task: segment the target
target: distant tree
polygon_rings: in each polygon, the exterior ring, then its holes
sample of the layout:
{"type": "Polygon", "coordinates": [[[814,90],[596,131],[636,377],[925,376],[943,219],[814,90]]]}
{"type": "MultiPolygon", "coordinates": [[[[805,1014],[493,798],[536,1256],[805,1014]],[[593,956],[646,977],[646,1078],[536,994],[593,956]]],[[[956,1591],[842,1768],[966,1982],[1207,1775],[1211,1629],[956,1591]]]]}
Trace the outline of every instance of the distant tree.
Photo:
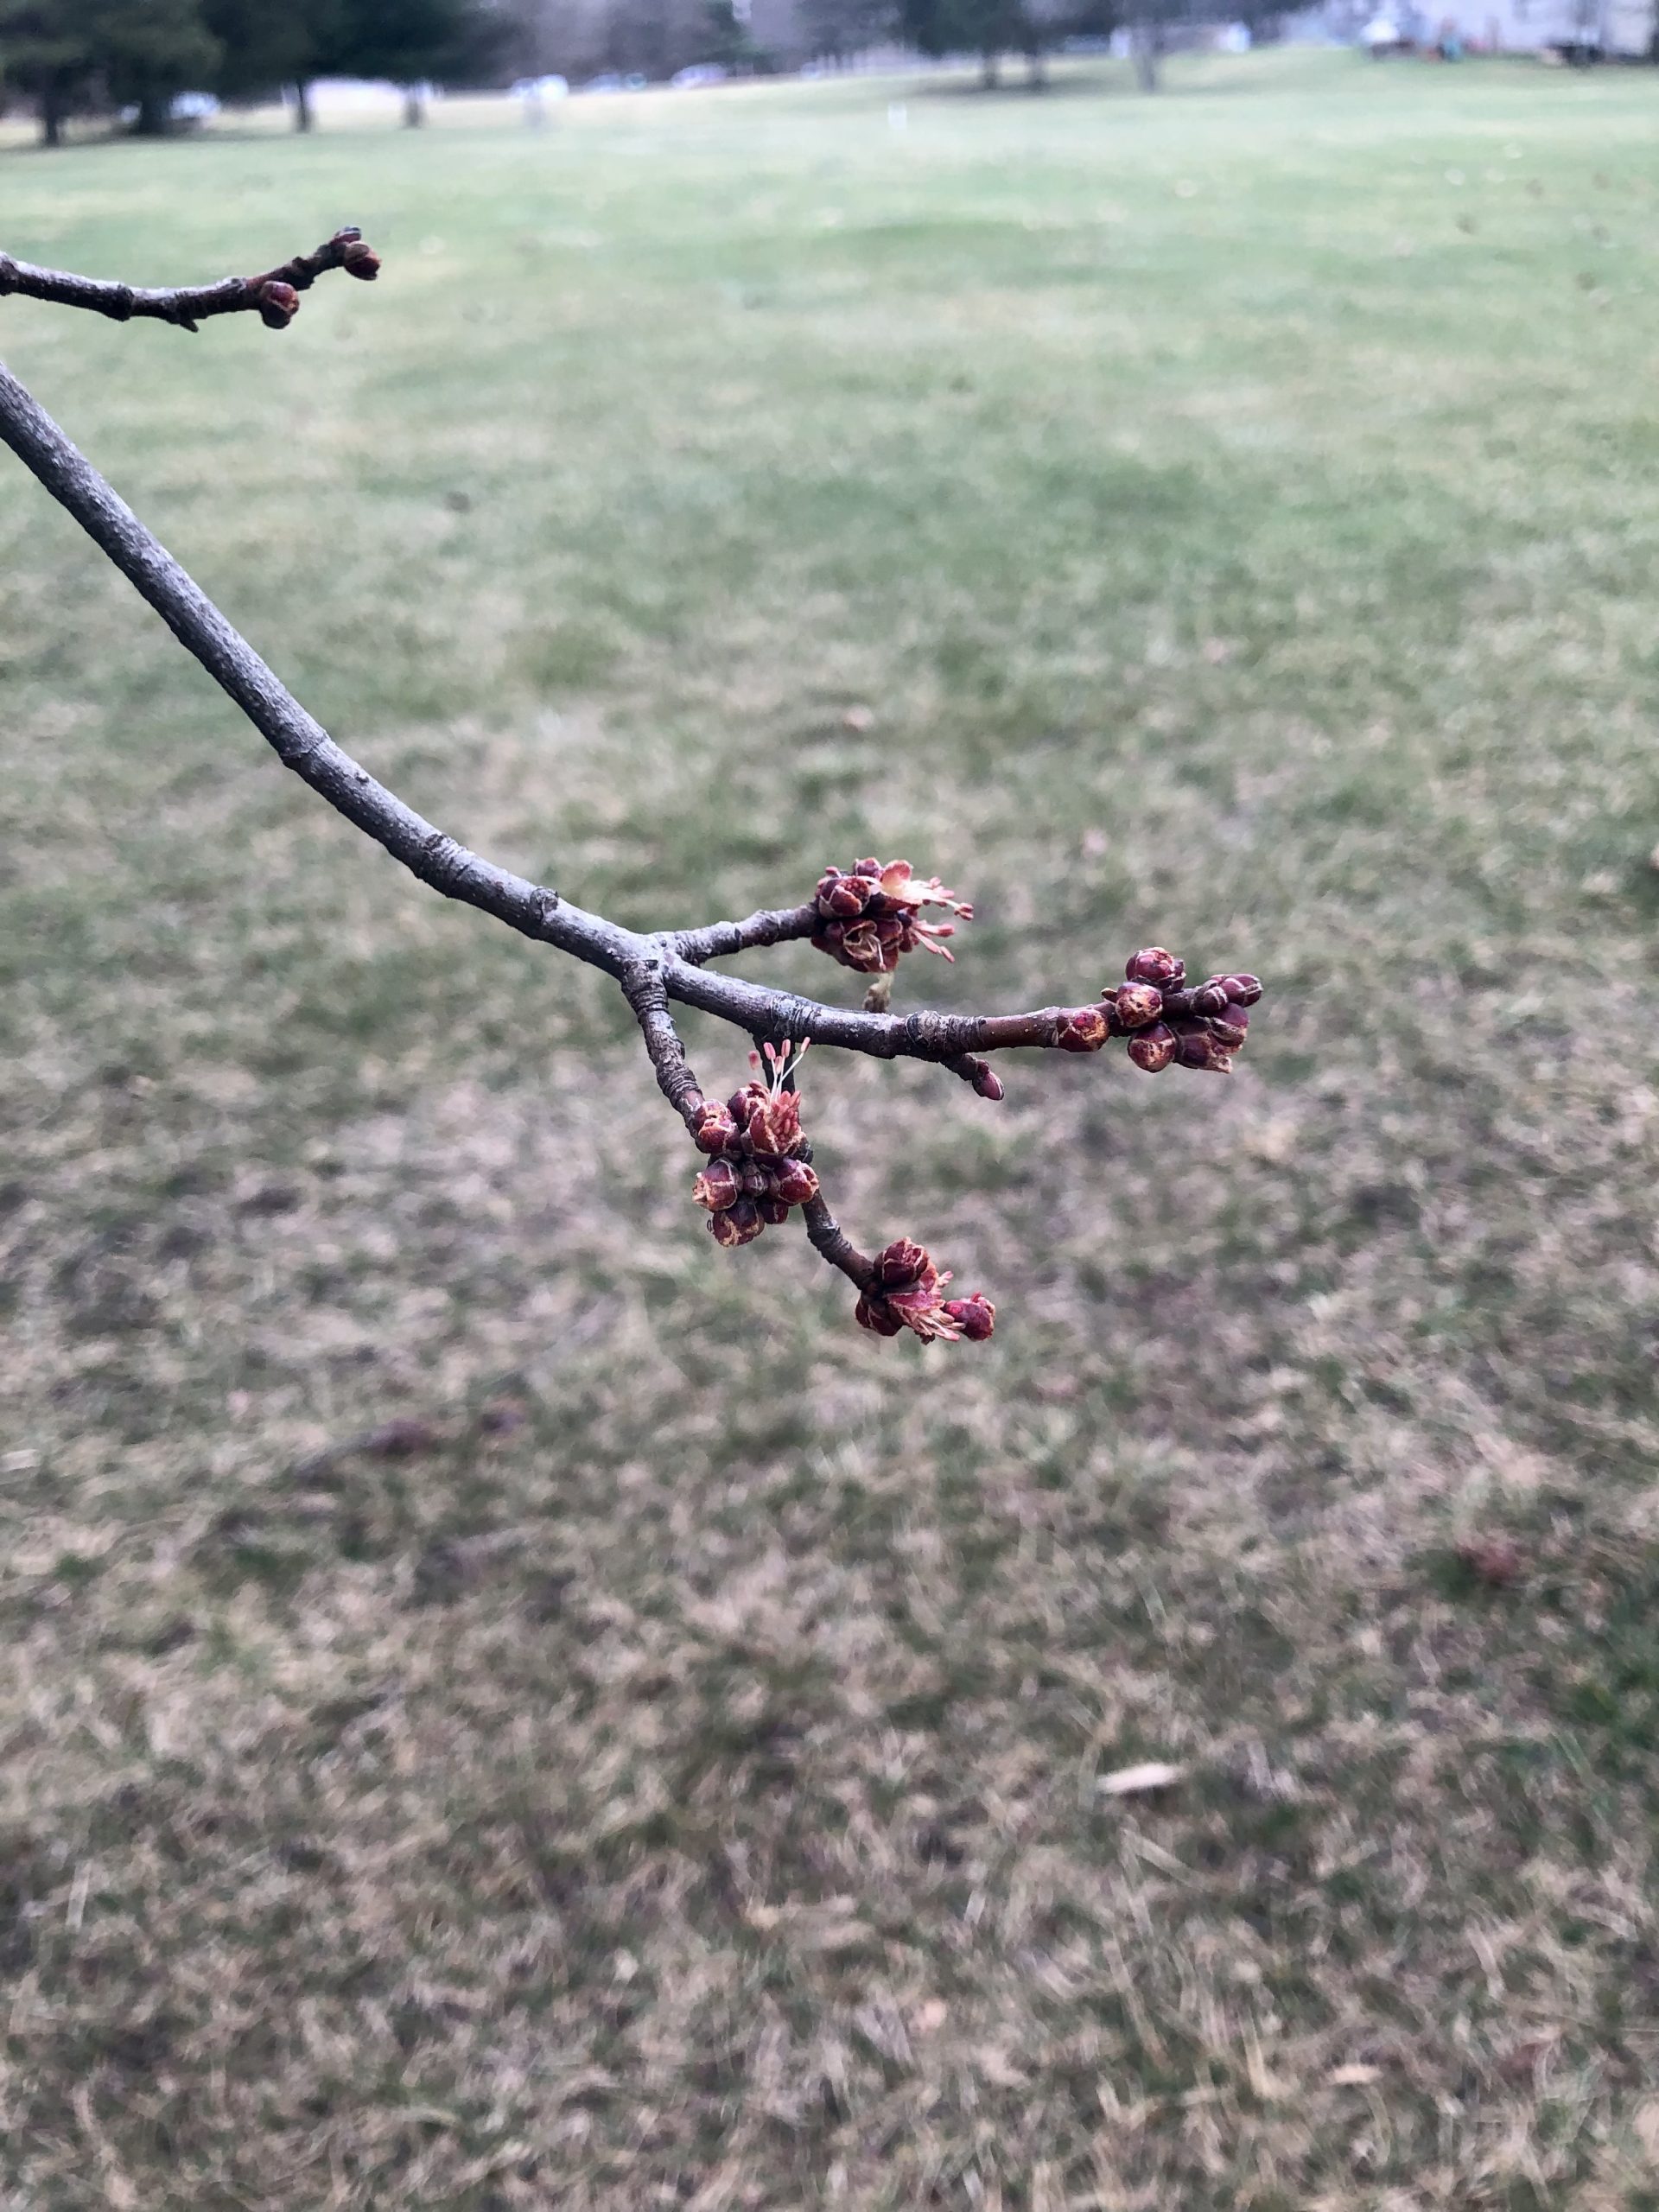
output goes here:
{"type": "Polygon", "coordinates": [[[171,99],[181,90],[210,82],[219,65],[219,46],[203,20],[199,0],[105,0],[92,11],[92,36],[98,63],[113,104],[135,107],[134,131],[142,136],[159,136],[169,127],[171,99]]]}
{"type": "Polygon", "coordinates": [[[35,103],[42,143],[54,147],[61,142],[63,124],[69,117],[88,104],[96,79],[98,56],[92,34],[92,8],[79,0],[0,0],[0,74],[7,86],[35,103]]]}
{"type": "Polygon", "coordinates": [[[811,54],[839,63],[880,43],[898,32],[900,14],[895,0],[800,0],[801,34],[811,54]]]}
{"type": "Polygon", "coordinates": [[[340,0],[338,43],[331,58],[334,71],[346,74],[388,79],[405,88],[404,121],[413,127],[425,119],[419,86],[453,70],[469,74],[478,69],[484,50],[497,41],[500,30],[495,14],[473,0],[340,0]]]}
{"type": "Polygon", "coordinates": [[[203,0],[205,20],[221,44],[222,57],[215,88],[230,98],[257,97],[286,88],[292,93],[296,129],[307,131],[313,125],[310,86],[313,78],[330,67],[344,32],[341,0],[203,0]]]}
{"type": "Polygon", "coordinates": [[[203,20],[199,0],[0,0],[0,67],[9,82],[36,100],[44,143],[58,144],[65,118],[75,111],[107,102],[136,109],[135,130],[156,136],[168,128],[172,97],[188,86],[210,82],[219,61],[219,46],[203,20]]]}
{"type": "Polygon", "coordinates": [[[904,35],[925,54],[938,55],[971,52],[980,55],[984,82],[988,88],[997,84],[1001,58],[1007,54],[1020,54],[1027,62],[1030,82],[1036,86],[1045,81],[1045,55],[1065,37],[1079,30],[1096,28],[1102,10],[1098,0],[899,0],[899,18],[904,35]]]}

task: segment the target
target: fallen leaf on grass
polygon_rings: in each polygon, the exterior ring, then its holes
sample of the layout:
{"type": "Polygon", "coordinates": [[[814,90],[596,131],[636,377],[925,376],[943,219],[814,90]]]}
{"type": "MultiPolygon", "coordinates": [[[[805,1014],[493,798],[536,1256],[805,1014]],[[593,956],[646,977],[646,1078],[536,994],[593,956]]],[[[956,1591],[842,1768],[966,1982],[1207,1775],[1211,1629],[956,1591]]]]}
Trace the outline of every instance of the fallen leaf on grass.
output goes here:
{"type": "Polygon", "coordinates": [[[1183,1766],[1158,1762],[1147,1762],[1118,1770],[1097,1779],[1096,1788],[1102,1795],[1116,1796],[1160,1790],[1171,1786],[1184,1778],[1186,1769],[1183,1766]]]}

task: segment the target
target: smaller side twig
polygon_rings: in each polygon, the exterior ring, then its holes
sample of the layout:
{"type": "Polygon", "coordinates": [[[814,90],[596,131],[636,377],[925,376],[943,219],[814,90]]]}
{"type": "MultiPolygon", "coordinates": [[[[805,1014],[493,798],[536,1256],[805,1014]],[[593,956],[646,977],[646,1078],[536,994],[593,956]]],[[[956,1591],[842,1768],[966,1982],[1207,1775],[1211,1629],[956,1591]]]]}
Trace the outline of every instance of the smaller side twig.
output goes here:
{"type": "Polygon", "coordinates": [[[825,1261],[843,1273],[862,1294],[869,1292],[876,1283],[874,1262],[850,1243],[821,1194],[801,1209],[809,1241],[825,1261]]]}
{"type": "Polygon", "coordinates": [[[299,308],[299,296],[326,270],[341,267],[358,278],[371,282],[379,274],[379,259],[355,226],[346,226],[309,254],[296,255],[285,264],[255,276],[224,278],[207,286],[189,288],[144,288],[39,267],[0,252],[0,296],[15,295],[92,311],[121,322],[140,318],[158,320],[194,333],[202,320],[229,313],[257,311],[269,328],[285,328],[299,308]]]}
{"type": "Polygon", "coordinates": [[[712,958],[728,957],[743,951],[810,938],[820,925],[817,907],[811,901],[787,909],[760,910],[740,920],[724,921],[672,933],[672,950],[680,959],[697,966],[712,958]]]}
{"type": "Polygon", "coordinates": [[[704,1100],[671,1014],[660,958],[648,956],[623,968],[619,977],[620,987],[638,1020],[659,1089],[695,1139],[704,1100]]]}

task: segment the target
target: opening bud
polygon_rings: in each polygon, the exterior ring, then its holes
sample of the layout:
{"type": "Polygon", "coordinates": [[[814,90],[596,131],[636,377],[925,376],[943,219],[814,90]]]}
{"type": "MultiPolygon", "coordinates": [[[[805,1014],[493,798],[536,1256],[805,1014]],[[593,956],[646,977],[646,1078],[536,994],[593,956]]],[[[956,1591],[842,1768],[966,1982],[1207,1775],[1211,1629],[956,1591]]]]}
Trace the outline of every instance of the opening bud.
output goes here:
{"type": "Polygon", "coordinates": [[[819,1180],[813,1168],[804,1161],[791,1158],[781,1160],[773,1173],[777,1197],[789,1206],[805,1205],[819,1194],[819,1180]]]}
{"type": "Polygon", "coordinates": [[[1205,1030],[1181,1035],[1177,1041],[1175,1057],[1179,1065],[1225,1075],[1232,1073],[1232,1052],[1205,1030]]]}
{"type": "Polygon", "coordinates": [[[1146,1072],[1157,1073],[1166,1068],[1175,1056],[1178,1040],[1174,1033],[1166,1023],[1159,1022],[1140,1032],[1129,1039],[1127,1049],[1129,1058],[1146,1072]]]}
{"type": "Polygon", "coordinates": [[[300,296],[293,286],[280,280],[271,279],[259,285],[256,296],[262,320],[267,327],[278,330],[287,327],[300,306],[300,296]]]}
{"type": "Polygon", "coordinates": [[[738,1124],[726,1106],[707,1102],[700,1110],[694,1137],[697,1147],[706,1154],[717,1156],[734,1147],[740,1134],[738,1124]]]}
{"type": "Polygon", "coordinates": [[[1243,973],[1225,976],[1220,979],[1230,1000],[1245,1007],[1249,1007],[1257,1002],[1262,995],[1263,987],[1260,979],[1253,974],[1243,973]]]}
{"type": "Polygon", "coordinates": [[[859,1298],[855,1307],[855,1318],[861,1327],[881,1337],[891,1338],[901,1333],[905,1325],[890,1309],[879,1294],[862,1294],[859,1298]]]}
{"type": "Polygon", "coordinates": [[[738,1170],[728,1159],[715,1159],[695,1179],[692,1194],[695,1202],[714,1213],[728,1209],[743,1195],[742,1179],[738,1170]]]}
{"type": "Polygon", "coordinates": [[[708,1225],[716,1242],[725,1249],[734,1249],[753,1241],[762,1233],[765,1225],[754,1201],[741,1197],[728,1208],[710,1214],[708,1225]]]}
{"type": "Polygon", "coordinates": [[[1128,982],[1148,983],[1161,990],[1179,987],[1185,976],[1185,963],[1163,947],[1152,947],[1141,950],[1132,955],[1126,964],[1126,975],[1128,982]]]}
{"type": "Polygon", "coordinates": [[[1125,1032],[1132,1033],[1144,1028],[1158,1020],[1163,1011],[1162,995],[1155,986],[1143,982],[1127,982],[1116,991],[1114,1004],[1118,1023],[1125,1032]]]}
{"type": "Polygon", "coordinates": [[[877,1255],[874,1263],[877,1280],[885,1290],[910,1287],[933,1268],[926,1249],[910,1238],[901,1237],[893,1241],[877,1255]]]}
{"type": "Polygon", "coordinates": [[[1109,1020],[1104,1009],[1100,1005],[1061,1010],[1054,1042],[1061,1049],[1075,1052],[1088,1052],[1100,1050],[1111,1034],[1109,1020]]]}
{"type": "Polygon", "coordinates": [[[980,1292],[969,1298],[945,1301],[943,1311],[969,1341],[979,1342],[988,1340],[994,1332],[995,1309],[995,1305],[980,1292]]]}

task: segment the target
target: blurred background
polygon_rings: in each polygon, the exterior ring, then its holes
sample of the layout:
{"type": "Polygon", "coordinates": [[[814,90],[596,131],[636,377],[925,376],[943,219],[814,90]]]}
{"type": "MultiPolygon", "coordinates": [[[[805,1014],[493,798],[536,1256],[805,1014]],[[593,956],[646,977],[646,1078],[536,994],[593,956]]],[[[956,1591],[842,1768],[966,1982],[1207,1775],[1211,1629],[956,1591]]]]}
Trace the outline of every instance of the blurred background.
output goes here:
{"type": "MultiPolygon", "coordinates": [[[[266,266],[355,221],[385,260],[375,287],[325,277],[280,338],[243,315],[184,334],[7,301],[5,358],[320,718],[382,779],[471,845],[633,925],[689,924],[806,897],[826,863],[902,854],[977,902],[956,965],[908,961],[893,1001],[998,1009],[1091,999],[1147,942],[1267,982],[1234,1079],[1020,1055],[998,1107],[938,1071],[815,1052],[803,1077],[820,1169],[857,1242],[912,1234],[1000,1308],[987,1346],[877,1343],[798,1236],[718,1252],[688,1198],[694,1166],[608,983],[421,889],[298,785],[32,480],[0,469],[0,1299],[1,2199],[8,2207],[579,2207],[1627,2208],[1659,2204],[1653,1870],[1659,1580],[1656,689],[1659,84],[1624,15],[1200,21],[868,7],[307,8],[42,3],[0,8],[2,245],[29,260],[153,284],[266,266]]],[[[740,966],[849,1004],[861,982],[798,945],[740,966]]],[[[716,1092],[746,1077],[740,1037],[690,1019],[692,1060],[716,1092]]]]}

